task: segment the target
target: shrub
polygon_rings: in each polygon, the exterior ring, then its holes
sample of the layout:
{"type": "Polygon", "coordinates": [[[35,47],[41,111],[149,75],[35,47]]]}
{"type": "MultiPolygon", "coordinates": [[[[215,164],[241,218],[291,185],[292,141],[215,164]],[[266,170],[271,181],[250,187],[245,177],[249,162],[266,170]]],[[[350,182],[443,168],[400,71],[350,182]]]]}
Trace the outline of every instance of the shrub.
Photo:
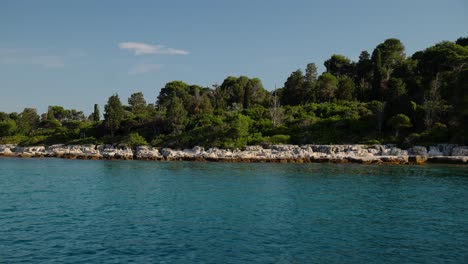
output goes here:
{"type": "Polygon", "coordinates": [[[137,133],[131,133],[123,139],[121,143],[125,144],[133,148],[137,146],[148,145],[148,144],[145,138],[141,136],[137,133]]]}

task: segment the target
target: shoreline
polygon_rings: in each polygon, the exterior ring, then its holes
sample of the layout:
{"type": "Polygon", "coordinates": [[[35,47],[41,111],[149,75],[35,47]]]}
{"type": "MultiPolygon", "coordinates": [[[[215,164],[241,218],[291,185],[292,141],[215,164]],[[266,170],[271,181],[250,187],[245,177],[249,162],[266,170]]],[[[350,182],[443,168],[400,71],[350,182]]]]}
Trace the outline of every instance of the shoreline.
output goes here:
{"type": "Polygon", "coordinates": [[[154,161],[180,161],[219,162],[270,163],[332,163],[381,164],[418,165],[427,163],[448,164],[461,164],[468,165],[468,147],[449,144],[441,144],[427,148],[422,146],[415,146],[406,150],[399,149],[394,145],[274,145],[265,148],[261,146],[246,146],[243,150],[237,149],[233,150],[227,149],[210,148],[206,150],[201,147],[195,147],[191,149],[178,150],[166,148],[159,148],[144,146],[139,146],[134,149],[109,145],[60,145],[23,147],[14,145],[0,145],[0,157],[37,158],[46,158],[50,157],[68,159],[107,160],[131,160],[154,161]]]}

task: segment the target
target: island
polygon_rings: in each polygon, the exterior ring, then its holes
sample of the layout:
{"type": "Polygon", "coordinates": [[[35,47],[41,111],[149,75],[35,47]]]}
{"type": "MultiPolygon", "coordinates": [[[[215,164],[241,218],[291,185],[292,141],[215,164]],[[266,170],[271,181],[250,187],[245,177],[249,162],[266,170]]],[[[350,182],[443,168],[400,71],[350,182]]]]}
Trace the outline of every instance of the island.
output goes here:
{"type": "Polygon", "coordinates": [[[35,108],[26,108],[21,112],[0,112],[0,142],[3,156],[50,156],[76,158],[116,159],[248,161],[307,162],[412,163],[433,162],[465,162],[468,127],[468,38],[461,37],[455,41],[443,41],[409,56],[405,55],[405,48],[399,39],[390,38],[377,45],[372,52],[362,51],[356,62],[343,55],[334,54],[324,62],[325,71],[319,74],[315,62],[307,63],[305,70],[299,69],[292,72],[281,87],[264,88],[260,79],[243,76],[228,76],[221,83],[206,87],[177,80],[171,81],[159,90],[156,100],[148,103],[142,92],[133,92],[128,99],[128,104],[123,104],[117,92],[108,98],[102,116],[99,105],[95,103],[90,115],[58,105],[50,105],[45,113],[39,114],[35,108]]]}

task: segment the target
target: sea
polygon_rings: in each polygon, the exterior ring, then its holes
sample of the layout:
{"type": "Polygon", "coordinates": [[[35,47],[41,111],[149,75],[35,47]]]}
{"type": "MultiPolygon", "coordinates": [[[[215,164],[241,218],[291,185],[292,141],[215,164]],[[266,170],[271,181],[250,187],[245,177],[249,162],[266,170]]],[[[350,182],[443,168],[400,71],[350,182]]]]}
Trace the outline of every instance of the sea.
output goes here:
{"type": "Polygon", "coordinates": [[[0,263],[328,263],[468,263],[468,166],[419,165],[297,164],[253,163],[108,161],[0,158],[0,263]]]}

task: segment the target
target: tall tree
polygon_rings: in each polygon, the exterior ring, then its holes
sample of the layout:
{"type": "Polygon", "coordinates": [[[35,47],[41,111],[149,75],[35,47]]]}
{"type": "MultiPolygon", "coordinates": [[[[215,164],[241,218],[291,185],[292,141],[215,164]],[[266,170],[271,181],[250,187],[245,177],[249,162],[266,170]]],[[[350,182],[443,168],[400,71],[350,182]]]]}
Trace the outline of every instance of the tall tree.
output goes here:
{"type": "Polygon", "coordinates": [[[53,109],[50,105],[48,108],[47,116],[47,120],[55,120],[55,117],[53,109]]]}
{"type": "Polygon", "coordinates": [[[372,101],[368,103],[368,107],[372,112],[374,116],[374,120],[376,123],[376,127],[379,133],[383,132],[382,131],[383,126],[385,117],[386,107],[386,102],[376,101],[372,101]]]}
{"type": "Polygon", "coordinates": [[[19,132],[24,134],[28,134],[38,127],[40,119],[39,115],[37,114],[37,110],[33,108],[25,108],[22,113],[20,113],[17,121],[17,125],[19,132]]]}
{"type": "Polygon", "coordinates": [[[166,119],[168,124],[170,128],[171,134],[177,135],[181,134],[184,130],[188,122],[188,118],[187,114],[188,114],[184,107],[182,99],[181,99],[174,94],[171,99],[168,105],[166,115],[166,119]]]}
{"type": "Polygon", "coordinates": [[[317,68],[315,64],[316,63],[308,63],[306,67],[306,73],[305,75],[306,81],[313,82],[317,81],[318,74],[317,73],[317,68]]]}
{"type": "Polygon", "coordinates": [[[343,100],[353,100],[354,96],[355,89],[355,85],[353,81],[350,77],[345,76],[338,78],[338,83],[337,98],[343,100]]]}
{"type": "Polygon", "coordinates": [[[98,104],[94,104],[94,110],[92,116],[92,120],[95,122],[99,122],[100,120],[100,112],[98,104]]]}
{"type": "Polygon", "coordinates": [[[424,110],[424,125],[428,128],[432,128],[434,124],[440,120],[442,113],[446,110],[447,106],[445,105],[445,101],[441,98],[440,91],[440,83],[439,74],[438,74],[432,84],[430,89],[425,93],[424,97],[424,101],[422,105],[422,109],[424,110]]]}
{"type": "Polygon", "coordinates": [[[340,77],[344,75],[351,77],[352,77],[353,73],[353,64],[350,60],[350,59],[342,55],[334,54],[333,54],[330,59],[326,60],[324,64],[327,70],[327,72],[335,76],[340,77]]]}
{"type": "Polygon", "coordinates": [[[114,141],[114,137],[115,133],[120,127],[121,123],[124,118],[124,110],[118,94],[115,94],[110,97],[109,98],[107,104],[105,105],[104,122],[105,126],[110,130],[111,134],[112,141],[114,141]]]}
{"type": "Polygon", "coordinates": [[[282,92],[282,105],[298,105],[306,102],[308,95],[306,88],[305,82],[305,78],[303,75],[302,70],[298,69],[290,75],[284,85],[282,92]]]}
{"type": "Polygon", "coordinates": [[[327,72],[325,72],[319,77],[318,84],[318,90],[319,96],[322,102],[326,101],[330,102],[331,100],[335,98],[336,93],[338,86],[338,79],[333,75],[327,72]]]}
{"type": "Polygon", "coordinates": [[[131,112],[136,115],[145,113],[147,110],[147,105],[146,101],[142,92],[132,93],[131,95],[128,99],[128,103],[131,109],[131,112]]]}
{"type": "Polygon", "coordinates": [[[220,87],[220,93],[217,93],[225,98],[223,100],[227,105],[227,107],[240,106],[245,109],[249,108],[254,105],[259,104],[263,105],[267,103],[267,92],[264,88],[259,78],[249,78],[245,76],[236,77],[232,76],[228,76],[223,82],[220,87]]]}
{"type": "Polygon", "coordinates": [[[362,101],[366,101],[370,100],[370,94],[372,78],[372,62],[370,58],[370,54],[366,51],[362,51],[359,57],[359,61],[356,65],[356,75],[357,91],[358,89],[357,95],[358,99],[362,101]]]}
{"type": "Polygon", "coordinates": [[[281,108],[280,107],[280,98],[278,95],[278,91],[276,88],[272,93],[270,107],[270,114],[273,125],[273,127],[278,127],[276,126],[281,125],[283,117],[283,112],[281,108]]]}
{"type": "Polygon", "coordinates": [[[161,108],[166,107],[172,102],[172,98],[175,96],[181,99],[185,109],[189,108],[191,104],[191,97],[189,93],[189,85],[184,82],[180,81],[172,81],[168,83],[162,88],[157,98],[157,102],[156,103],[157,107],[161,109],[161,108]]]}
{"type": "Polygon", "coordinates": [[[389,81],[392,75],[396,68],[400,66],[405,59],[404,46],[397,38],[391,38],[386,40],[375,48],[372,56],[372,60],[374,71],[373,94],[373,99],[382,100],[385,98],[387,91],[389,81]]]}
{"type": "Polygon", "coordinates": [[[380,49],[376,49],[373,54],[373,76],[372,95],[372,99],[377,100],[384,100],[385,91],[385,87],[382,81],[384,73],[382,62],[381,53],[380,49]]]}

